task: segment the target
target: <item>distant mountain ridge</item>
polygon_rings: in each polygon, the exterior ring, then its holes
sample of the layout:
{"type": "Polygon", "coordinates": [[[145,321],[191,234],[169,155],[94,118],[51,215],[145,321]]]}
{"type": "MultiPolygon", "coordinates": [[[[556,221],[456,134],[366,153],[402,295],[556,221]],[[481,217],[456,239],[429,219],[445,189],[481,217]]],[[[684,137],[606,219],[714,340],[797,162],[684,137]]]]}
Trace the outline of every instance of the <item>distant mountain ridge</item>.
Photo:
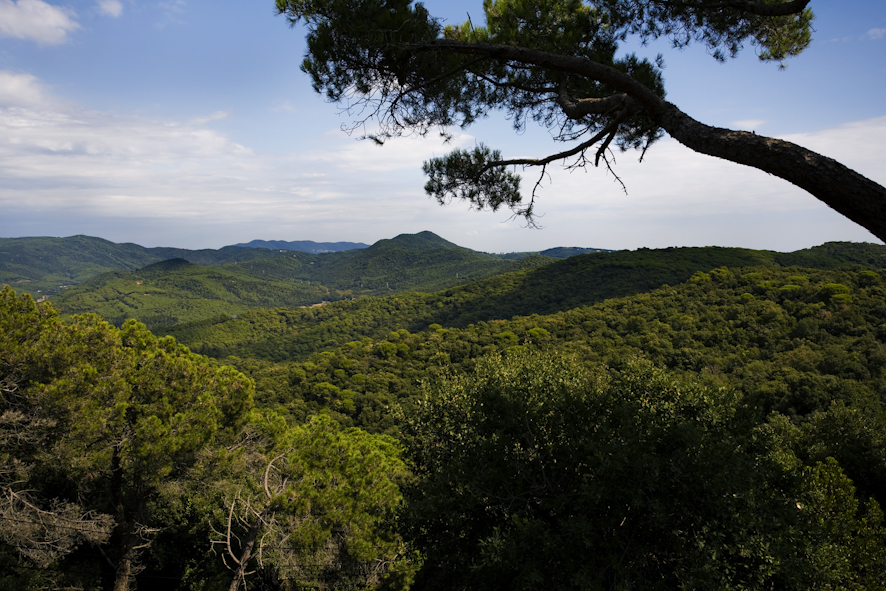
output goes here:
{"type": "Polygon", "coordinates": [[[695,272],[722,266],[737,267],[769,265],[821,268],[848,266],[886,268],[886,247],[881,245],[832,243],[791,253],[710,247],[607,252],[596,249],[561,248],[551,250],[567,259],[528,253],[521,256],[486,254],[456,245],[429,231],[380,240],[370,247],[322,254],[232,246],[216,250],[191,251],[171,248],[147,248],[82,236],[67,238],[0,239],[0,283],[9,283],[19,292],[53,296],[51,300],[63,314],[94,312],[117,323],[132,316],[155,328],[241,313],[257,307],[291,308],[365,296],[382,296],[410,291],[426,293],[464,289],[467,300],[451,310],[438,309],[429,321],[458,326],[488,319],[504,319],[516,314],[549,313],[684,281],[695,272]],[[41,284],[57,287],[38,294],[41,284]],[[569,256],[588,249],[590,254],[569,256]]]}
{"type": "Polygon", "coordinates": [[[367,248],[371,246],[364,243],[354,242],[316,242],[308,240],[302,241],[262,240],[257,239],[246,243],[240,243],[233,245],[234,247],[257,248],[262,248],[272,250],[282,250],[304,252],[313,254],[317,254],[367,248]]]}
{"type": "Polygon", "coordinates": [[[116,324],[127,318],[135,318],[154,328],[212,317],[234,315],[256,307],[297,307],[367,295],[386,295],[407,291],[428,292],[451,288],[508,271],[531,268],[550,263],[556,259],[535,255],[519,260],[510,260],[460,247],[430,232],[407,234],[380,241],[368,248],[318,254],[284,250],[253,249],[233,246],[215,252],[254,253],[254,258],[206,265],[193,263],[188,253],[133,269],[119,269],[103,273],[57,293],[50,293],[54,305],[64,314],[95,312],[116,324]]]}
{"type": "MultiPolygon", "coordinates": [[[[64,238],[44,237],[0,238],[0,285],[10,284],[18,291],[55,295],[67,287],[81,284],[103,273],[119,271],[134,271],[157,262],[178,258],[200,265],[216,266],[261,261],[276,261],[280,263],[295,256],[316,257],[302,260],[300,264],[313,264],[315,272],[310,280],[334,283],[344,289],[369,287],[370,282],[380,288],[388,286],[390,269],[384,267],[403,258],[404,250],[412,251],[411,263],[419,266],[444,263],[440,258],[449,259],[448,268],[461,279],[476,279],[496,266],[494,262],[517,261],[539,254],[530,252],[495,255],[483,253],[459,246],[428,231],[412,234],[403,234],[368,245],[356,242],[270,241],[255,240],[244,245],[226,246],[220,249],[192,250],[168,247],[145,247],[132,243],[117,243],[101,238],[79,235],[64,238]],[[342,273],[332,271],[331,267],[342,267],[342,257],[353,257],[345,274],[353,277],[354,281],[344,280],[342,273]],[[436,252],[436,261],[419,260],[418,251],[436,252]],[[482,272],[473,264],[481,260],[485,261],[482,272]],[[475,267],[469,272],[465,265],[475,267]]],[[[607,252],[600,249],[557,248],[539,253],[555,259],[590,252],[607,252]]],[[[404,282],[429,287],[424,280],[412,278],[404,282]]],[[[264,273],[274,273],[271,269],[264,268],[264,273]]]]}
{"type": "Polygon", "coordinates": [[[389,244],[396,244],[400,247],[423,250],[445,248],[454,248],[469,251],[471,250],[446,240],[432,232],[428,231],[422,231],[414,234],[400,234],[391,239],[382,239],[372,245],[372,248],[382,249],[389,244]]]}
{"type": "Polygon", "coordinates": [[[80,235],[62,238],[48,237],[0,238],[0,286],[7,284],[13,285],[18,291],[57,293],[61,287],[80,284],[100,274],[115,271],[132,271],[160,261],[179,258],[195,264],[215,266],[225,264],[286,255],[275,251],[237,247],[225,247],[221,249],[192,250],[167,247],[148,248],[132,243],[116,243],[100,238],[80,235]]]}

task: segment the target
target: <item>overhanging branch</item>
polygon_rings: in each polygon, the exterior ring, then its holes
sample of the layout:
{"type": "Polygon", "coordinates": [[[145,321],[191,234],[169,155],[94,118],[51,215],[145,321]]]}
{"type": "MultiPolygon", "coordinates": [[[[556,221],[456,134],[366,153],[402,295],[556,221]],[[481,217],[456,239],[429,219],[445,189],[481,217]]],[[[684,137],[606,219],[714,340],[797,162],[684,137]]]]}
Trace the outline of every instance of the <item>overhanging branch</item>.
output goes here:
{"type": "Polygon", "coordinates": [[[604,98],[594,98],[572,99],[568,96],[565,86],[561,86],[558,93],[557,101],[565,115],[571,119],[578,120],[588,115],[595,114],[605,114],[613,111],[618,108],[623,108],[629,103],[633,102],[627,95],[623,94],[612,95],[604,98]]]}
{"type": "Polygon", "coordinates": [[[787,16],[800,13],[807,7],[811,0],[794,0],[777,4],[765,4],[743,0],[731,0],[711,3],[662,0],[653,0],[654,3],[669,6],[692,8],[700,10],[717,10],[725,8],[730,8],[747,13],[759,16],[770,17],[787,16]]]}
{"type": "MultiPolygon", "coordinates": [[[[441,39],[409,45],[413,51],[446,51],[470,55],[484,55],[501,63],[529,65],[580,76],[603,83],[628,96],[660,127],[679,142],[697,152],[753,167],[783,179],[805,190],[838,212],[870,231],[879,239],[886,241],[886,188],[834,160],[790,142],[745,132],[714,127],[700,123],[626,73],[583,57],[558,54],[522,47],[441,39]]],[[[574,154],[581,150],[574,149],[561,154],[574,154]]],[[[525,162],[534,165],[542,161],[525,162]]]]}
{"type": "Polygon", "coordinates": [[[481,171],[481,173],[492,168],[508,166],[544,166],[552,162],[568,158],[584,152],[598,142],[605,139],[603,144],[596,154],[595,165],[599,163],[602,152],[607,148],[616,134],[618,126],[628,114],[628,109],[624,109],[620,114],[611,121],[605,128],[588,140],[568,150],[539,159],[512,159],[489,162],[481,171]]]}

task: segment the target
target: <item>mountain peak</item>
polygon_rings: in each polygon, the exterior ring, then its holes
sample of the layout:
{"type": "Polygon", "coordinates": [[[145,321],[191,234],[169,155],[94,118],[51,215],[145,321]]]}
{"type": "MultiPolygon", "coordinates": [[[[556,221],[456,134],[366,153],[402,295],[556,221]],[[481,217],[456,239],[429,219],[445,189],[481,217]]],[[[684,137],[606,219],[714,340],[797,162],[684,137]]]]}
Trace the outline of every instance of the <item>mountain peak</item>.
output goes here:
{"type": "Polygon", "coordinates": [[[401,234],[389,240],[382,240],[375,244],[387,242],[392,243],[402,247],[414,249],[423,249],[455,248],[464,249],[456,244],[455,244],[444,239],[430,231],[424,231],[413,234],[401,234]]]}

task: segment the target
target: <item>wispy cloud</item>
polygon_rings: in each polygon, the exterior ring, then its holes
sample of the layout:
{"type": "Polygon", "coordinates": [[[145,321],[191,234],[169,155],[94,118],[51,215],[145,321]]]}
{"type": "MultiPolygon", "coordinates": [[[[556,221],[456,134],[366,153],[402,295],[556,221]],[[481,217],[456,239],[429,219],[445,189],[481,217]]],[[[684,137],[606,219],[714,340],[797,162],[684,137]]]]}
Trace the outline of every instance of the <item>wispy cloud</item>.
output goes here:
{"type": "Polygon", "coordinates": [[[186,5],[185,0],[165,0],[160,3],[160,7],[163,14],[163,19],[156,25],[162,27],[168,24],[180,24],[183,22],[180,16],[184,11],[186,5]]]}
{"type": "Polygon", "coordinates": [[[303,148],[302,152],[280,155],[258,153],[209,128],[209,124],[230,115],[222,111],[189,120],[161,120],[93,111],[54,100],[36,76],[0,71],[0,179],[0,211],[43,212],[47,215],[166,219],[176,225],[187,219],[216,224],[273,223],[298,220],[332,224],[351,222],[358,226],[374,219],[389,219],[394,211],[407,215],[411,206],[393,205],[405,195],[417,196],[421,207],[421,159],[430,157],[434,147],[407,140],[379,150],[337,132],[322,140],[326,149],[303,148]],[[357,204],[376,197],[389,204],[368,209],[357,204]],[[408,178],[405,182],[389,175],[406,169],[408,178]]]}
{"type": "Polygon", "coordinates": [[[68,41],[68,33],[81,28],[75,19],[76,15],[73,10],[49,4],[40,0],[0,0],[0,36],[10,37],[35,41],[42,45],[56,45],[68,41]]]}
{"type": "Polygon", "coordinates": [[[18,107],[47,108],[55,105],[59,102],[48,94],[42,82],[35,76],[25,73],[19,73],[7,70],[0,70],[0,107],[18,107]]]}
{"type": "Polygon", "coordinates": [[[207,116],[199,117],[191,119],[188,124],[192,126],[201,126],[213,121],[223,120],[231,116],[231,111],[216,111],[207,116]]]}
{"type": "Polygon", "coordinates": [[[764,125],[768,121],[757,119],[749,119],[747,120],[740,120],[731,122],[731,125],[738,129],[743,130],[754,130],[758,129],[764,125]]]}
{"type": "Polygon", "coordinates": [[[886,35],[886,28],[871,28],[865,33],[859,36],[847,36],[840,38],[833,38],[828,40],[828,42],[841,42],[846,43],[862,41],[876,40],[884,38],[886,35]]]}
{"type": "Polygon", "coordinates": [[[97,0],[97,5],[101,14],[113,17],[120,17],[123,11],[123,6],[120,0],[97,0]]]}
{"type": "Polygon", "coordinates": [[[276,103],[271,107],[271,111],[276,112],[295,112],[296,108],[295,104],[288,100],[281,100],[276,103]]]}
{"type": "MultiPolygon", "coordinates": [[[[214,129],[212,122],[234,115],[221,111],[190,119],[150,118],[93,111],[56,99],[39,79],[27,73],[0,72],[0,235],[93,233],[113,240],[185,246],[217,246],[259,238],[372,240],[427,228],[464,245],[492,251],[546,248],[568,240],[568,245],[613,248],[641,245],[728,244],[762,248],[797,248],[829,240],[872,238],[803,191],[765,173],[696,153],[667,138],[651,148],[642,165],[637,163],[637,153],[616,154],[615,170],[627,185],[628,195],[603,167],[569,172],[550,167],[539,192],[538,210],[548,234],[525,231],[519,222],[506,223],[508,212],[471,214],[463,203],[440,208],[422,192],[421,162],[457,147],[473,147],[476,138],[460,133],[446,147],[433,140],[402,138],[378,147],[369,142],[358,142],[337,130],[303,139],[296,152],[279,154],[257,152],[214,129]],[[835,223],[845,230],[812,232],[809,228],[832,228],[835,223]],[[24,230],[23,220],[35,220],[32,231],[24,230]]],[[[886,117],[785,138],[836,159],[884,185],[886,173],[880,161],[886,129],[886,117]]],[[[509,148],[508,157],[538,153],[531,137],[526,146],[509,148]]],[[[528,193],[536,182],[538,170],[526,170],[523,185],[528,193]]]]}

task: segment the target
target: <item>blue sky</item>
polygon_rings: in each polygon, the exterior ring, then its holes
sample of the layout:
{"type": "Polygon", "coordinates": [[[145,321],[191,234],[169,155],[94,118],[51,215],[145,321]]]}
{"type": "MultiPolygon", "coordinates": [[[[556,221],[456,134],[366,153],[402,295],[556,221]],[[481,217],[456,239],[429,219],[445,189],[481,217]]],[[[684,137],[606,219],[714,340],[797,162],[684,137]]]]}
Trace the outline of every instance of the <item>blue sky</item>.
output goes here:
{"type": "MultiPolygon", "coordinates": [[[[353,139],[339,129],[352,120],[312,91],[308,78],[297,69],[304,53],[304,33],[274,14],[273,0],[70,0],[0,0],[0,237],[86,234],[151,246],[210,248],[256,239],[372,242],[399,234],[429,230],[463,246],[491,252],[537,250],[557,246],[612,248],[721,245],[788,251],[835,240],[876,241],[873,236],[785,182],[755,170],[692,153],[668,138],[655,145],[640,165],[634,153],[617,154],[617,171],[628,187],[627,196],[604,170],[553,171],[540,192],[541,230],[529,229],[506,213],[474,212],[457,203],[441,208],[423,193],[422,161],[452,149],[436,139],[403,138],[379,147],[353,139]]],[[[813,45],[783,71],[755,59],[752,48],[725,64],[716,63],[700,46],[674,52],[663,42],[633,49],[644,55],[665,54],[667,98],[700,121],[791,140],[837,159],[883,185],[886,180],[886,1],[874,0],[843,2],[812,0],[817,17],[813,45]]],[[[466,130],[456,130],[455,146],[469,147],[482,140],[510,157],[541,156],[559,148],[542,129],[516,136],[503,118],[492,117],[466,130]]],[[[426,1],[430,12],[451,22],[481,18],[482,1],[426,1]]],[[[537,178],[529,170],[523,184],[531,186],[537,178]]]]}

